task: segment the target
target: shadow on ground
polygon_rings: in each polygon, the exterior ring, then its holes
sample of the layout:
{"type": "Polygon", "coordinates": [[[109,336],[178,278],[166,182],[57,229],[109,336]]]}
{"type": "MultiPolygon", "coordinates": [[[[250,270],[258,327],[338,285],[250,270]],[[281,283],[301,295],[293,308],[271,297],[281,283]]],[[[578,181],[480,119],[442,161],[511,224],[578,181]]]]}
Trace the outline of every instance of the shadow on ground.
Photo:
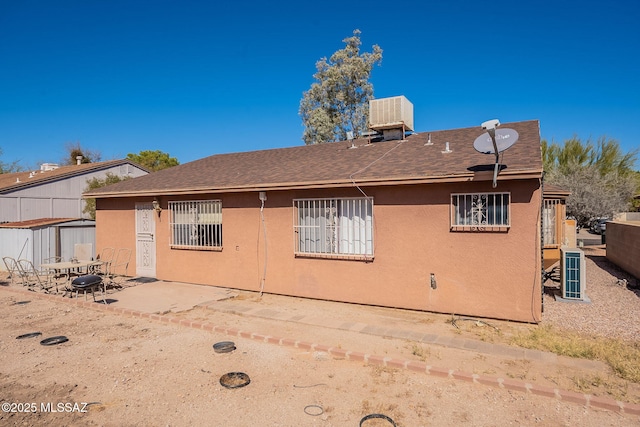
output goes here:
{"type": "Polygon", "coordinates": [[[590,254],[585,250],[585,257],[592,261],[600,268],[615,277],[619,285],[625,287],[633,292],[638,297],[640,297],[640,280],[623,270],[607,259],[605,255],[595,254],[590,254]]]}

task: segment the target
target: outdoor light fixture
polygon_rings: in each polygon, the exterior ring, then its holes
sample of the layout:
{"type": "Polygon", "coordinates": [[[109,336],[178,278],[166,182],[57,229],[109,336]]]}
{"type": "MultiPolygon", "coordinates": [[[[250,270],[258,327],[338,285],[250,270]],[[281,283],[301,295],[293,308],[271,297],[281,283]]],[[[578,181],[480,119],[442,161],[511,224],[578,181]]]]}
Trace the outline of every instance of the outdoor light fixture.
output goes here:
{"type": "Polygon", "coordinates": [[[159,202],[157,198],[155,198],[152,202],[153,209],[154,209],[159,215],[162,210],[162,209],[159,202]]]}

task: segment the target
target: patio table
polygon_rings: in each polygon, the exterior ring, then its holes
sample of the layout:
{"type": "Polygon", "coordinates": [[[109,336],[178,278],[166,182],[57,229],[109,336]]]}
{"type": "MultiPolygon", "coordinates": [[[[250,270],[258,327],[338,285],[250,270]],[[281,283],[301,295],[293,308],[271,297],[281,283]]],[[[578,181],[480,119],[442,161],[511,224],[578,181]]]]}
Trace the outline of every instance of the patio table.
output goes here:
{"type": "Polygon", "coordinates": [[[58,272],[64,272],[69,280],[72,273],[76,272],[81,275],[89,273],[89,268],[93,266],[97,266],[102,264],[102,261],[88,260],[80,260],[76,261],[68,261],[49,263],[44,263],[40,265],[41,269],[45,269],[52,270],[58,272]]]}

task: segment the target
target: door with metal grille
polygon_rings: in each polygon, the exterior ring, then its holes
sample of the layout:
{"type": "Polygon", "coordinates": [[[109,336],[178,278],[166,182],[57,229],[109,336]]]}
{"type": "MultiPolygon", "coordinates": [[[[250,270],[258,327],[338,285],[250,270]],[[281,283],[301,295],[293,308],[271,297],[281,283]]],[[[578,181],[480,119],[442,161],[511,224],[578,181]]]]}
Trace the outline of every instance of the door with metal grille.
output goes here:
{"type": "Polygon", "coordinates": [[[154,210],[151,203],[136,203],[136,273],[138,276],[151,277],[156,277],[156,257],[155,234],[155,225],[154,210]]]}

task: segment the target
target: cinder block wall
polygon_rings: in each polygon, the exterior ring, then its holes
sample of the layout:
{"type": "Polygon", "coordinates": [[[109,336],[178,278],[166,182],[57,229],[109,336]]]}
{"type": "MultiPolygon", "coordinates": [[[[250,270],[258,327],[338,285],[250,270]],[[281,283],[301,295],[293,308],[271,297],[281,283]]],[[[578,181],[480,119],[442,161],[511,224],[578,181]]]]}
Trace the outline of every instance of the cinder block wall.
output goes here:
{"type": "Polygon", "coordinates": [[[634,276],[640,279],[640,263],[637,262],[640,260],[640,222],[620,222],[616,221],[607,223],[606,234],[606,255],[607,259],[634,276]]]}

